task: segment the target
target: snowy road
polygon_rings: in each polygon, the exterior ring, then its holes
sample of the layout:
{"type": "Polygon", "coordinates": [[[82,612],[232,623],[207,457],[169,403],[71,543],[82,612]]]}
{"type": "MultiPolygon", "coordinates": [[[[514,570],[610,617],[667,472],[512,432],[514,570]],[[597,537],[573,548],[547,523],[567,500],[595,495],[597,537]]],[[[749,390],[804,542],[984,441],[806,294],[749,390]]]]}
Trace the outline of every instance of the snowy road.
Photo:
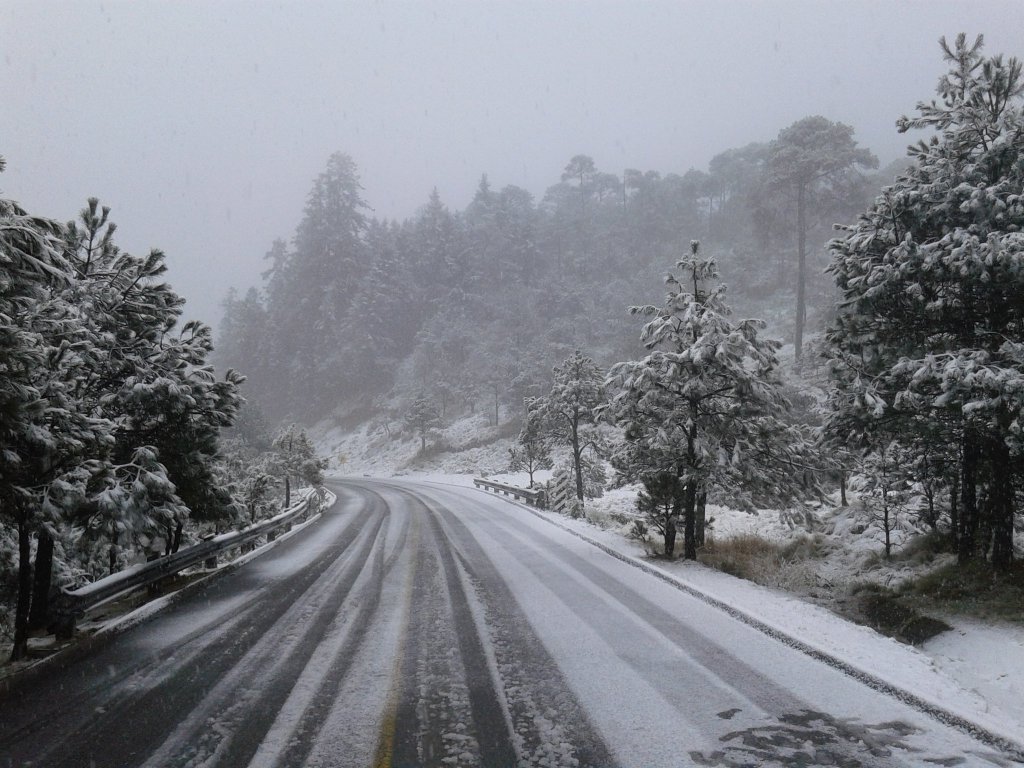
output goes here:
{"type": "Polygon", "coordinates": [[[0,700],[0,766],[486,766],[817,766],[1011,765],[998,753],[825,666],[512,505],[468,489],[361,480],[331,483],[339,500],[320,522],[64,668],[54,667],[19,695],[0,700]]]}

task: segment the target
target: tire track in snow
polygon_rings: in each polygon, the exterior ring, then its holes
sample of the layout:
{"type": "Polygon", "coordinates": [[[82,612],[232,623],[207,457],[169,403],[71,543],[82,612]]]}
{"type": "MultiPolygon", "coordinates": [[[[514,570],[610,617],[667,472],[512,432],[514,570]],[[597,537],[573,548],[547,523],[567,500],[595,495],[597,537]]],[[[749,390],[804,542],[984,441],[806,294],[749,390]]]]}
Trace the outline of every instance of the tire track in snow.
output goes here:
{"type": "Polygon", "coordinates": [[[523,529],[508,520],[497,520],[494,525],[525,548],[536,553],[537,563],[552,564],[566,574],[564,579],[551,580],[546,586],[559,596],[568,611],[613,643],[614,616],[603,610],[601,597],[609,599],[619,608],[637,617],[651,630],[673,645],[690,660],[685,669],[670,673],[668,668],[653,670],[626,655],[627,648],[620,648],[620,653],[635,671],[668,699],[685,707],[689,702],[685,694],[670,682],[672,678],[692,679],[696,676],[711,677],[725,684],[721,689],[741,698],[740,702],[726,698],[714,706],[722,711],[745,701],[772,715],[809,709],[809,705],[769,677],[732,654],[724,647],[594,565],[554,543],[523,534],[523,529]],[[596,589],[601,595],[592,597],[596,589]]]}
{"type": "MultiPolygon", "coordinates": [[[[256,698],[241,704],[233,699],[235,691],[224,691],[223,700],[230,703],[227,710],[208,715],[207,722],[222,723],[229,719],[233,724],[225,741],[226,749],[218,749],[215,764],[224,768],[244,768],[249,765],[261,742],[284,707],[299,678],[320,646],[336,633],[343,633],[345,638],[334,660],[343,676],[354,649],[362,639],[372,610],[361,601],[358,606],[350,607],[354,585],[368,571],[372,582],[365,587],[372,591],[375,585],[378,591],[382,572],[378,564],[366,567],[375,551],[381,554],[388,516],[375,521],[365,544],[337,577],[329,579],[335,583],[330,594],[323,603],[310,607],[311,620],[303,630],[298,643],[292,648],[268,647],[262,659],[249,664],[245,659],[240,665],[240,672],[246,667],[260,667],[269,657],[281,655],[281,660],[273,665],[273,675],[257,675],[256,679],[239,680],[237,687],[258,692],[256,698]],[[355,614],[346,622],[342,610],[343,606],[355,614]]],[[[333,672],[323,679],[323,684],[329,686],[336,677],[333,672]]],[[[300,741],[296,748],[306,752],[307,742],[300,741]]],[[[301,726],[306,737],[307,723],[304,718],[301,726]]],[[[283,761],[282,765],[298,765],[302,763],[283,761]]],[[[308,724],[315,728],[315,721],[308,724]]]]}
{"type": "Polygon", "coordinates": [[[514,741],[523,766],[577,766],[581,768],[609,768],[617,763],[572,692],[557,665],[532,629],[509,586],[499,574],[480,543],[460,520],[442,505],[434,509],[443,521],[455,546],[455,552],[483,608],[485,629],[494,656],[495,674],[499,680],[514,733],[514,741]]]}
{"type": "Polygon", "coordinates": [[[463,665],[463,670],[468,689],[469,704],[476,726],[480,763],[491,768],[513,768],[517,761],[502,702],[499,697],[470,606],[459,576],[449,540],[444,534],[435,514],[424,505],[429,512],[429,521],[440,556],[456,633],[463,665]]]}
{"type": "Polygon", "coordinates": [[[595,767],[610,768],[616,764],[537,637],[532,632],[509,589],[467,530],[449,510],[428,501],[421,493],[385,483],[389,491],[406,496],[425,516],[430,535],[425,536],[414,581],[413,607],[400,669],[401,693],[384,723],[375,767],[425,765],[446,765],[595,767]],[[472,725],[459,733],[444,733],[444,715],[457,714],[459,702],[443,698],[469,686],[465,693],[472,725]],[[455,755],[444,737],[465,739],[462,743],[475,749],[455,755]],[[454,666],[445,671],[437,665],[437,654],[446,650],[454,666]],[[436,712],[455,703],[455,712],[436,712]],[[461,676],[453,685],[453,672],[461,676]],[[476,562],[469,564],[468,551],[476,562]],[[431,642],[441,636],[446,642],[431,642]],[[476,744],[464,737],[476,737],[476,744]]]}
{"type": "MultiPolygon", "coordinates": [[[[294,725],[293,736],[285,750],[276,757],[272,764],[283,766],[296,766],[305,764],[334,705],[345,679],[366,636],[371,623],[381,606],[384,579],[391,573],[408,540],[410,519],[406,518],[400,529],[390,555],[385,560],[387,527],[379,536],[374,551],[371,580],[355,596],[358,606],[356,615],[346,633],[344,639],[335,650],[330,660],[315,669],[321,681],[294,725]]],[[[384,498],[375,492],[367,491],[386,505],[384,498]]],[[[280,712],[288,711],[290,707],[284,705],[280,712]]],[[[393,518],[389,510],[389,521],[393,518]]]]}
{"type": "Polygon", "coordinates": [[[413,578],[413,592],[408,629],[402,660],[398,704],[393,717],[394,727],[392,766],[464,766],[488,765],[482,756],[481,732],[488,724],[478,722],[471,697],[469,677],[460,636],[462,628],[455,625],[453,585],[448,582],[443,566],[443,544],[427,510],[419,499],[409,495],[415,513],[424,517],[424,534],[420,539],[413,578]]]}

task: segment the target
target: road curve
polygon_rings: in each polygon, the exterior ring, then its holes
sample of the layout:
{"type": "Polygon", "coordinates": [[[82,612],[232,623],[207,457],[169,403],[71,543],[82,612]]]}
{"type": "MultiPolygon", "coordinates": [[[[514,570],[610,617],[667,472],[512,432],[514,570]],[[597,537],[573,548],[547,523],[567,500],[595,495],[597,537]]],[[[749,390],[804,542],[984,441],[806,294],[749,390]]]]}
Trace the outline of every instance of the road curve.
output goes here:
{"type": "Polygon", "coordinates": [[[174,605],[76,660],[52,663],[43,675],[0,699],[0,767],[291,766],[585,767],[628,766],[894,766],[1013,765],[1010,759],[819,663],[513,505],[473,490],[446,486],[360,479],[331,482],[339,501],[318,521],[261,557],[213,580],[174,605]]]}

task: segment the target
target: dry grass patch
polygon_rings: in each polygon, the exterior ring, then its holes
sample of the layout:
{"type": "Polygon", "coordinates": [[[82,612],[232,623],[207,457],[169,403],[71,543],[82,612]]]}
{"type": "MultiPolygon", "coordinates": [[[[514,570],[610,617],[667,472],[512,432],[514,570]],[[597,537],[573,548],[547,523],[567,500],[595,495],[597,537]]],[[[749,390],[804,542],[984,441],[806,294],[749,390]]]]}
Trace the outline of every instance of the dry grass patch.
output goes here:
{"type": "Polygon", "coordinates": [[[698,560],[709,566],[743,579],[766,586],[782,589],[815,597],[822,587],[829,588],[818,575],[818,563],[829,554],[830,548],[828,540],[820,534],[801,536],[784,543],[774,542],[754,534],[743,534],[723,539],[709,539],[706,545],[698,554],[698,560]]]}
{"type": "Polygon", "coordinates": [[[987,619],[998,619],[1024,624],[1024,562],[1015,562],[1007,572],[994,572],[987,563],[976,563],[963,566],[954,563],[941,567],[910,582],[901,589],[901,595],[906,599],[924,607],[943,612],[960,614],[987,619]]]}
{"type": "Polygon", "coordinates": [[[705,545],[698,554],[698,560],[707,565],[740,578],[764,584],[767,575],[777,570],[781,559],[781,547],[775,543],[754,534],[743,534],[723,539],[708,538],[705,545]]]}

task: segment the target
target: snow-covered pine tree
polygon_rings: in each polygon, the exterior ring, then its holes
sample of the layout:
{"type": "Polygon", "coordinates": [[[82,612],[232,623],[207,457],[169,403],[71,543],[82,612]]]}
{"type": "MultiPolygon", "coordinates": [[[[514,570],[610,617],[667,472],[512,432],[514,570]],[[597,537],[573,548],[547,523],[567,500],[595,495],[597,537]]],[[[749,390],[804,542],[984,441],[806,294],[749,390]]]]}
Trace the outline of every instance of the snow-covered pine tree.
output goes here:
{"type": "MultiPolygon", "coordinates": [[[[668,487],[678,494],[670,508],[683,524],[685,558],[695,558],[698,544],[698,513],[711,489],[740,487],[753,496],[782,499],[796,495],[801,483],[793,468],[808,469],[798,458],[808,442],[802,432],[784,422],[788,404],[776,374],[778,342],[758,337],[764,321],[752,320],[732,321],[714,262],[701,256],[697,241],[677,265],[682,275],[666,277],[668,291],[663,305],[632,307],[631,313],[651,317],[643,329],[640,342],[651,352],[641,360],[617,363],[610,371],[607,384],[614,393],[608,413],[625,429],[626,444],[614,462],[627,478],[642,482],[660,500],[668,487]]],[[[667,555],[674,549],[675,527],[662,522],[667,555]]]]}
{"type": "Polygon", "coordinates": [[[864,478],[861,495],[869,517],[882,532],[885,558],[891,558],[893,545],[892,534],[901,525],[901,519],[908,510],[912,494],[912,481],[907,470],[913,465],[907,449],[895,440],[879,446],[865,457],[861,467],[864,478]]]}
{"type": "Polygon", "coordinates": [[[996,568],[1006,568],[1012,560],[1016,484],[1024,472],[1021,412],[1024,407],[1024,252],[1024,115],[1020,61],[982,55],[982,37],[970,44],[962,34],[951,47],[943,38],[941,48],[951,67],[938,84],[939,101],[917,104],[918,117],[899,119],[899,130],[929,129],[933,134],[908,150],[912,164],[833,245],[831,270],[843,295],[840,312],[828,335],[832,350],[836,408],[827,425],[839,437],[863,434],[868,444],[878,445],[897,430],[903,442],[921,449],[930,442],[956,446],[958,469],[948,483],[958,504],[951,508],[960,562],[989,557],[996,568]]]}
{"type": "Polygon", "coordinates": [[[271,461],[272,470],[284,480],[285,488],[285,508],[290,507],[292,480],[301,480],[312,486],[317,486],[323,483],[323,471],[327,466],[327,459],[318,457],[315,449],[306,432],[293,423],[278,432],[273,441],[274,456],[271,461]]]}
{"type": "Polygon", "coordinates": [[[67,313],[51,297],[71,280],[64,256],[61,227],[53,221],[31,216],[14,201],[0,199],[0,523],[8,524],[16,531],[18,574],[12,659],[21,659],[26,652],[33,582],[31,557],[32,539],[44,527],[40,508],[55,455],[74,446],[75,434],[60,428],[70,422],[77,427],[75,410],[68,412],[65,381],[53,381],[43,374],[56,359],[67,360],[75,355],[69,339],[63,344],[55,330],[68,329],[67,313]],[[47,386],[62,401],[50,403],[47,386]],[[45,480],[36,474],[45,469],[45,480]]]}
{"type": "Polygon", "coordinates": [[[140,536],[164,535],[172,551],[179,547],[186,519],[210,523],[225,522],[240,511],[215,477],[219,430],[231,424],[241,401],[237,390],[242,378],[230,370],[219,382],[207,360],[213,348],[209,327],[191,320],[175,332],[185,301],[161,280],[166,271],[165,257],[158,249],[141,258],[122,252],[113,242],[114,225],[108,221],[109,210],[91,198],[78,221],[68,224],[68,258],[77,277],[64,299],[80,309],[94,340],[95,359],[81,379],[75,395],[113,423],[113,441],[91,482],[100,506],[85,506],[87,533],[108,541],[113,551],[140,536]],[[119,500],[138,495],[140,470],[149,488],[149,495],[130,505],[119,500]],[[153,457],[142,465],[136,460],[143,455],[153,457]]]}
{"type": "Polygon", "coordinates": [[[367,230],[368,252],[373,262],[356,287],[342,325],[339,337],[345,340],[340,371],[342,378],[337,382],[343,387],[362,392],[375,392],[390,385],[392,373],[410,349],[420,327],[416,321],[422,316],[421,297],[409,288],[414,285],[409,264],[402,256],[396,244],[398,228],[372,221],[367,230]]]}
{"type": "Polygon", "coordinates": [[[566,445],[571,449],[577,500],[582,503],[585,497],[585,485],[584,454],[588,452],[595,453],[600,457],[605,443],[596,425],[598,410],[606,404],[604,374],[591,358],[577,350],[559,365],[554,367],[552,387],[548,394],[533,401],[529,410],[537,413],[553,441],[566,445]]]}
{"type": "Polygon", "coordinates": [[[644,519],[644,526],[636,530],[644,532],[653,527],[662,537],[663,545],[663,553],[665,557],[672,557],[674,553],[683,496],[683,491],[679,487],[679,480],[673,473],[663,472],[646,474],[641,478],[642,488],[637,497],[637,508],[644,519]]]}
{"type": "Polygon", "coordinates": [[[328,160],[325,170],[316,178],[308,195],[303,218],[296,230],[293,250],[288,250],[279,242],[268,256],[272,263],[267,273],[267,329],[266,347],[267,359],[276,361],[280,369],[276,378],[276,397],[262,404],[277,418],[288,412],[317,412],[323,405],[322,398],[334,394],[335,383],[344,373],[342,328],[344,319],[360,281],[370,267],[366,244],[367,210],[355,163],[344,153],[334,153],[328,160]]]}
{"type": "Polygon", "coordinates": [[[415,398],[409,406],[405,413],[404,420],[406,427],[419,437],[421,442],[421,451],[426,450],[426,440],[430,433],[441,425],[440,411],[427,395],[421,392],[415,398]]]}
{"type": "Polygon", "coordinates": [[[523,426],[517,438],[517,444],[509,449],[510,457],[510,469],[514,471],[526,471],[529,476],[529,482],[531,489],[534,484],[534,474],[540,470],[553,468],[549,440],[543,429],[541,414],[537,410],[528,408],[523,426]]]}

